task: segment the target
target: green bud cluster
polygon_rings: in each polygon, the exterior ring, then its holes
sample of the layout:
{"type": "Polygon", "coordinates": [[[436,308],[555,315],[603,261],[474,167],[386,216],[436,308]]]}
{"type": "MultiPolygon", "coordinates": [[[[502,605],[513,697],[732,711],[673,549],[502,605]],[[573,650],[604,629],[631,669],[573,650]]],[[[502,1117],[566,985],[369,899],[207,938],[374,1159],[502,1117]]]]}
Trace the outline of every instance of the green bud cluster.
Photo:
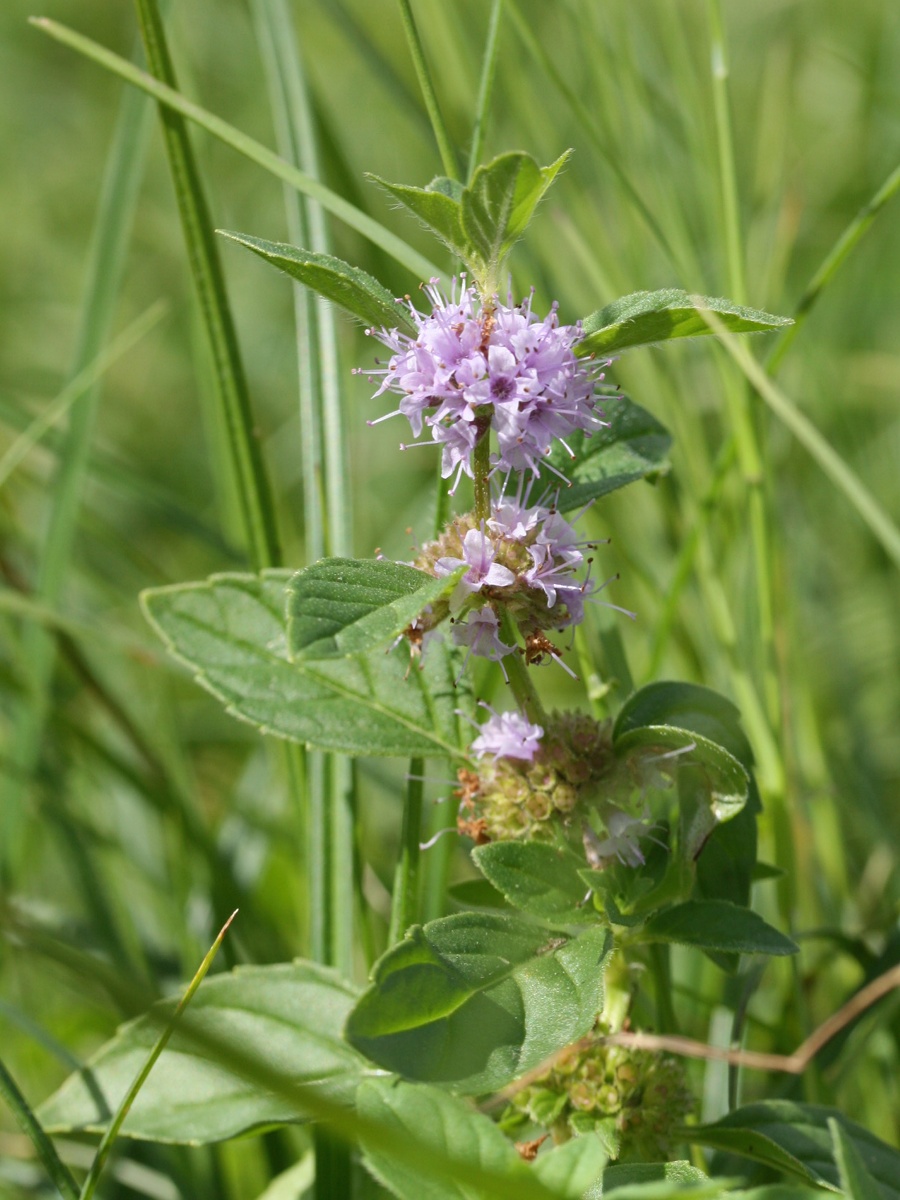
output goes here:
{"type": "Polygon", "coordinates": [[[586,1043],[571,1053],[513,1097],[500,1123],[513,1137],[529,1122],[549,1131],[557,1142],[568,1140],[571,1136],[596,1131],[614,1133],[619,1146],[617,1158],[626,1161],[659,1161],[669,1159],[676,1130],[693,1108],[693,1097],[687,1086],[683,1061],[675,1057],[586,1039],[586,1043]]]}
{"type": "Polygon", "coordinates": [[[459,830],[481,843],[497,840],[553,840],[560,828],[573,824],[580,841],[580,823],[572,817],[585,815],[598,790],[598,785],[617,770],[611,743],[611,722],[598,722],[583,713],[552,713],[533,761],[486,757],[475,771],[463,768],[459,771],[461,803],[459,817],[459,830]]]}

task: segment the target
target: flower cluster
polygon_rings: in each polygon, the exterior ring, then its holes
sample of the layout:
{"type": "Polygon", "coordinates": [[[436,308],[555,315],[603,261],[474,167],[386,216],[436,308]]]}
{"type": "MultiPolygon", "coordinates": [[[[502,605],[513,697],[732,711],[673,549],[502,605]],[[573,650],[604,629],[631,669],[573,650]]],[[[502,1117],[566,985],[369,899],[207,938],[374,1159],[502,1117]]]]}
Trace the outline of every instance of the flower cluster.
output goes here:
{"type": "Polygon", "coordinates": [[[493,502],[490,518],[479,526],[472,513],[456,518],[438,539],[422,547],[413,565],[440,578],[466,568],[447,600],[433,604],[409,632],[416,641],[449,617],[454,621],[453,638],[477,656],[498,660],[516,649],[501,639],[499,613],[505,610],[517,625],[536,654],[543,651],[556,657],[556,651],[543,635],[545,630],[562,630],[583,620],[585,598],[598,588],[589,577],[579,580],[576,575],[586,563],[585,552],[594,545],[579,541],[573,527],[552,508],[503,499],[493,502]]]}
{"type": "Polygon", "coordinates": [[[437,279],[423,288],[433,307],[425,316],[407,301],[417,333],[414,338],[396,329],[368,330],[393,352],[387,364],[363,373],[384,376],[376,396],[389,391],[401,397],[398,409],[386,416],[405,415],[417,439],[426,427],[442,449],[442,473],[445,478],[456,472],[455,488],[461,474],[473,475],[471,459],[475,445],[490,423],[496,435],[498,450],[491,460],[494,470],[539,473],[539,465],[550,453],[554,438],[563,441],[578,429],[589,435],[605,423],[597,407],[595,391],[606,363],[577,357],[574,348],[583,337],[580,324],[560,325],[555,304],[542,320],[532,312],[532,295],[519,305],[501,304],[496,297],[483,301],[463,279],[458,287],[455,279],[449,299],[440,292],[437,279]]]}
{"type": "Polygon", "coordinates": [[[613,1127],[619,1141],[618,1160],[659,1161],[669,1157],[676,1128],[681,1125],[693,1106],[683,1062],[675,1057],[627,1047],[605,1044],[600,1038],[585,1039],[515,1096],[500,1123],[513,1135],[532,1124],[561,1138],[613,1127]]]}

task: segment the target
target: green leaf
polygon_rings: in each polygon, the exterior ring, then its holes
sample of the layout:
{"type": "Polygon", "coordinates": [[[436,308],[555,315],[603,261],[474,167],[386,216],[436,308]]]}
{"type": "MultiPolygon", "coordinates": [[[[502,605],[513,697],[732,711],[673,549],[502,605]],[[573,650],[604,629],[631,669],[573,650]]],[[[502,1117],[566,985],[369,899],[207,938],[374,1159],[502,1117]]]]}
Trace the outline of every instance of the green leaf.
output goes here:
{"type": "Polygon", "coordinates": [[[636,1163],[612,1164],[605,1171],[603,1177],[604,1193],[609,1193],[630,1185],[654,1182],[689,1183],[687,1184],[710,1182],[706,1175],[687,1161],[681,1160],[667,1163],[636,1163]]]}
{"type": "Polygon", "coordinates": [[[885,1200],[882,1191],[868,1170],[857,1148],[847,1132],[838,1121],[830,1117],[828,1124],[835,1161],[838,1167],[840,1182],[848,1200],[885,1200]]]}
{"type": "Polygon", "coordinates": [[[473,849],[472,857],[479,869],[515,908],[546,920],[568,923],[585,922],[597,923],[597,913],[590,904],[581,907],[587,892],[578,870],[584,867],[584,861],[567,850],[536,842],[498,841],[473,849]]]}
{"type": "Polygon", "coordinates": [[[880,1185],[883,1200],[900,1200],[900,1152],[882,1141],[832,1108],[774,1099],[738,1108],[716,1123],[680,1129],[679,1134],[686,1140],[744,1156],[763,1163],[803,1181],[839,1191],[840,1173],[834,1155],[828,1121],[834,1119],[853,1145],[871,1177],[880,1185]]]}
{"type": "Polygon", "coordinates": [[[594,1134],[586,1134],[570,1140],[541,1153],[534,1162],[534,1171],[540,1180],[565,1200],[581,1200],[585,1192],[601,1178],[608,1156],[601,1140],[594,1134]]]}
{"type": "Polygon", "coordinates": [[[797,953],[799,948],[794,942],[765,922],[759,915],[744,907],[719,900],[691,900],[664,910],[650,918],[642,928],[642,939],[690,945],[706,950],[751,954],[786,955],[797,953]]]}
{"type": "Polygon", "coordinates": [[[651,478],[669,471],[668,454],[672,441],[670,434],[656,418],[625,396],[618,394],[603,400],[603,411],[609,425],[599,429],[589,437],[579,430],[566,439],[574,457],[558,442],[548,460],[549,464],[571,482],[571,486],[560,489],[556,507],[562,512],[571,511],[640,479],[651,478]]]}
{"type": "Polygon", "coordinates": [[[269,263],[337,305],[369,326],[415,330],[408,308],[400,302],[376,279],[364,271],[328,254],[318,253],[283,243],[276,243],[233,231],[217,230],[220,235],[246,247],[269,263]]]}
{"type": "Polygon", "coordinates": [[[628,698],[617,716],[614,729],[614,740],[634,729],[647,726],[662,725],[673,726],[695,732],[723,747],[748,770],[753,766],[752,751],[740,724],[740,712],[733,703],[713,690],[696,684],[670,681],[660,681],[641,688],[628,698]]]}
{"type": "MultiPolygon", "coordinates": [[[[382,1125],[422,1147],[456,1158],[469,1176],[478,1171],[506,1178],[510,1185],[509,1194],[533,1194],[535,1183],[530,1170],[494,1122],[459,1099],[437,1088],[385,1079],[363,1081],[358,1090],[357,1103],[361,1115],[382,1125]]],[[[365,1136],[362,1141],[366,1165],[373,1175],[401,1200],[481,1200],[496,1193],[476,1184],[428,1172],[426,1162],[419,1168],[399,1161],[383,1151],[379,1142],[365,1136]]]]}
{"type": "MultiPolygon", "coordinates": [[[[332,971],[309,962],[247,967],[203,981],[192,1001],[187,1032],[176,1030],[125,1119],[122,1132],[138,1139],[187,1144],[205,1144],[278,1123],[304,1120],[288,1102],[229,1071],[227,1062],[211,1059],[190,1036],[190,1030],[209,1035],[280,1073],[289,1072],[296,1082],[318,1085],[329,1099],[350,1103],[367,1064],[341,1038],[342,1023],[356,998],[356,992],[332,971]]],[[[53,1133],[103,1131],[172,1013],[175,1001],[166,1001],[144,1016],[123,1026],[80,1072],[71,1076],[39,1109],[41,1121],[53,1133]]]]}
{"type": "Polygon", "coordinates": [[[459,742],[456,711],[460,700],[445,647],[430,647],[422,668],[409,666],[408,656],[375,652],[346,659],[292,663],[288,655],[284,607],[290,572],[272,571],[261,576],[237,574],[217,575],[204,582],[150,590],[141,597],[146,615],[173,655],[193,670],[199,683],[224,703],[231,713],[266,732],[317,748],[361,755],[457,755],[459,742]]]}
{"type": "Polygon", "coordinates": [[[385,560],[360,560],[345,558],[327,558],[296,573],[288,583],[287,618],[288,646],[293,661],[343,657],[367,651],[398,637],[425,608],[454,587],[466,568],[440,579],[414,568],[385,560]]]}
{"type": "Polygon", "coordinates": [[[639,292],[620,298],[583,320],[584,339],[576,346],[576,353],[582,356],[594,354],[606,357],[635,346],[653,344],[677,338],[704,336],[714,332],[701,314],[711,311],[729,333],[767,332],[794,324],[791,319],[736,305],[727,299],[698,296],[679,289],[663,289],[655,292],[639,292]]]}
{"type": "Polygon", "coordinates": [[[467,262],[472,257],[473,249],[463,229],[460,199],[448,193],[441,178],[436,179],[427,189],[391,183],[373,174],[366,174],[368,178],[383,188],[410,211],[429,229],[458,257],[467,262]]]}
{"type": "Polygon", "coordinates": [[[606,931],[593,927],[575,938],[547,931],[505,914],[463,912],[412,929],[374,965],[373,982],[356,1005],[347,1022],[346,1035],[351,1044],[377,1064],[410,1079],[448,1084],[461,1093],[478,1094],[499,1089],[590,1030],[603,1003],[603,972],[612,941],[606,931]]]}
{"type": "Polygon", "coordinates": [[[530,155],[520,152],[509,152],[478,168],[469,187],[462,193],[461,212],[463,230],[485,270],[490,291],[497,285],[500,264],[527,227],[537,205],[572,152],[568,151],[548,167],[541,168],[530,155]]]}

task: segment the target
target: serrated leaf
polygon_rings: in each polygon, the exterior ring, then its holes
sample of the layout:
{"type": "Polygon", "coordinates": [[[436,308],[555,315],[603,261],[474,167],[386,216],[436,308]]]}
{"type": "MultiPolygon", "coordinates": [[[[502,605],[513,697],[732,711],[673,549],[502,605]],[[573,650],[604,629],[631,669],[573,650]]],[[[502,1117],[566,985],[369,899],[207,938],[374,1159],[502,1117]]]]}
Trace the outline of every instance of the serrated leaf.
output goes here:
{"type": "Polygon", "coordinates": [[[799,948],[793,941],[768,924],[759,915],[744,907],[719,900],[691,900],[656,913],[644,924],[641,935],[643,940],[671,942],[698,947],[705,950],[750,954],[785,955],[797,953],[799,948]]]}
{"type": "Polygon", "coordinates": [[[498,841],[474,849],[471,856],[479,869],[515,908],[546,920],[568,924],[584,922],[597,923],[597,914],[591,905],[582,905],[587,891],[579,872],[585,863],[569,851],[538,842],[498,841]]]}
{"type": "MultiPolygon", "coordinates": [[[[311,963],[245,967],[202,981],[190,1008],[190,1029],[213,1036],[219,1045],[233,1044],[242,1055],[252,1054],[261,1067],[289,1074],[298,1082],[318,1085],[330,1099],[350,1103],[367,1064],[341,1039],[342,1024],[358,993],[332,971],[311,963]]],[[[228,1070],[227,1062],[212,1059],[189,1033],[177,1030],[145,1082],[124,1122],[122,1133],[139,1139],[186,1144],[206,1144],[274,1124],[305,1120],[291,1104],[228,1070]]],[[[73,1075],[39,1108],[41,1122],[50,1132],[102,1132],[146,1058],[175,1002],[155,1006],[156,1020],[146,1015],[123,1026],[80,1072],[73,1075]]]]}
{"type": "Polygon", "coordinates": [[[560,488],[556,506],[562,513],[581,508],[591,501],[641,479],[663,474],[669,470],[668,454],[672,441],[670,434],[656,418],[622,394],[603,399],[602,407],[608,426],[598,429],[589,437],[577,430],[566,440],[575,457],[571,457],[558,442],[548,460],[549,464],[569,481],[572,486],[560,488]]]}
{"type": "Polygon", "coordinates": [[[400,328],[411,332],[415,330],[408,308],[400,302],[376,279],[364,271],[330,255],[310,251],[284,243],[275,243],[237,232],[218,230],[219,234],[247,248],[269,263],[372,327],[400,328]]]}
{"type": "Polygon", "coordinates": [[[539,1179],[565,1200],[581,1200],[588,1188],[601,1179],[608,1157],[602,1141],[594,1134],[585,1134],[565,1142],[539,1154],[533,1168],[539,1179]]]}
{"type": "Polygon", "coordinates": [[[900,1152],[833,1109],[825,1106],[800,1104],[784,1100],[772,1100],[737,1108],[714,1124],[680,1129],[680,1135],[686,1140],[740,1155],[768,1165],[789,1175],[834,1191],[839,1191],[840,1175],[834,1156],[828,1122],[835,1119],[853,1144],[868,1172],[881,1188],[883,1200],[900,1200],[900,1152]]]}
{"type": "Polygon", "coordinates": [[[461,203],[438,179],[426,189],[391,183],[373,174],[367,174],[368,178],[383,188],[410,211],[429,229],[458,257],[466,261],[472,257],[473,249],[463,229],[461,203]]]}
{"type": "Polygon", "coordinates": [[[409,1079],[446,1084],[462,1093],[477,1094],[499,1089],[590,1030],[603,1002],[603,968],[612,943],[607,932],[595,927],[574,938],[563,934],[557,936],[511,916],[489,913],[461,913],[410,929],[404,941],[391,948],[373,967],[373,981],[348,1018],[346,1035],[350,1043],[374,1062],[409,1079]]]}
{"type": "MultiPolygon", "coordinates": [[[[361,1115],[418,1144],[458,1159],[465,1166],[514,1180],[528,1192],[532,1179],[531,1172],[495,1123],[459,1099],[437,1088],[395,1080],[380,1079],[363,1082],[359,1088],[357,1102],[361,1115]]],[[[491,1193],[478,1185],[419,1169],[386,1154],[374,1139],[364,1138],[362,1142],[367,1168],[400,1200],[481,1200],[491,1193]]]]}
{"type": "Polygon", "coordinates": [[[734,333],[768,332],[793,324],[792,319],[737,305],[726,299],[693,295],[680,289],[663,289],[651,292],[642,291],[620,298],[584,319],[582,325],[585,336],[575,349],[579,356],[595,354],[606,357],[636,346],[653,344],[677,338],[704,336],[714,332],[702,314],[709,311],[727,331],[734,333]]]}
{"type": "Polygon", "coordinates": [[[463,229],[469,243],[475,250],[486,273],[490,290],[497,284],[497,272],[502,261],[527,227],[537,205],[571,153],[567,151],[554,163],[542,169],[530,155],[520,152],[509,152],[478,168],[469,187],[461,195],[461,212],[463,229]]]}
{"type": "Polygon", "coordinates": [[[399,636],[425,607],[452,590],[465,568],[440,579],[406,565],[385,560],[362,560],[343,558],[327,558],[295,573],[288,584],[287,623],[289,652],[294,661],[345,657],[373,649],[399,636]]]}
{"type": "Polygon", "coordinates": [[[422,668],[410,666],[408,656],[378,651],[345,659],[292,663],[288,655],[284,608],[290,572],[272,571],[259,576],[242,574],[217,575],[204,582],[150,590],[141,596],[145,613],[173,655],[193,670],[198,682],[225,704],[229,712],[266,732],[321,749],[361,755],[457,755],[459,742],[456,710],[460,701],[446,649],[440,644],[430,647],[422,668]]]}

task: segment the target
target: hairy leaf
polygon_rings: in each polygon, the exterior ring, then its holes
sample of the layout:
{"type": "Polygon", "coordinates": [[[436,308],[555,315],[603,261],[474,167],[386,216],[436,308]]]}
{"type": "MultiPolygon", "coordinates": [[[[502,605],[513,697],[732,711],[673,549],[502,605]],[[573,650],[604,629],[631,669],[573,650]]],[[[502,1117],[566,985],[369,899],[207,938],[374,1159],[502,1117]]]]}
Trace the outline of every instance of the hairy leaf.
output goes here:
{"type": "Polygon", "coordinates": [[[517,918],[500,914],[464,912],[413,928],[374,965],[372,983],[348,1018],[346,1033],[351,1044],[376,1063],[410,1079],[448,1084],[459,1092],[477,1094],[498,1089],[590,1030],[602,1004],[604,969],[611,942],[606,931],[593,927],[576,937],[551,934],[517,918]]]}
{"type": "Polygon", "coordinates": [[[711,312],[729,333],[769,332],[794,323],[791,319],[736,305],[727,299],[698,296],[679,289],[663,289],[655,292],[639,292],[620,298],[583,320],[584,339],[576,346],[576,353],[582,356],[593,354],[608,356],[639,345],[653,344],[677,338],[703,336],[714,332],[702,313],[711,312]]]}
{"type": "Polygon", "coordinates": [[[691,900],[664,910],[650,918],[643,927],[642,936],[645,940],[670,942],[695,946],[702,949],[738,953],[757,953],[771,955],[785,955],[797,953],[799,949],[795,943],[768,924],[759,915],[744,907],[719,900],[691,900]]]}
{"type": "Polygon", "coordinates": [[[584,867],[584,861],[567,850],[536,842],[498,841],[473,849],[472,858],[485,876],[506,898],[514,907],[543,919],[569,924],[579,922],[597,922],[597,914],[591,905],[582,905],[587,892],[578,870],[584,867]]]}
{"type": "Polygon", "coordinates": [[[289,650],[294,661],[342,657],[365,652],[398,637],[426,606],[453,589],[465,568],[441,579],[406,565],[385,560],[361,560],[329,557],[296,573],[288,583],[287,624],[289,650]]]}
{"type": "Polygon", "coordinates": [[[150,590],[141,596],[145,613],[172,653],[195,673],[198,682],[225,704],[231,713],[263,731],[321,749],[361,755],[457,755],[459,739],[456,710],[460,701],[445,648],[439,645],[430,648],[422,669],[410,665],[408,656],[377,651],[344,659],[291,663],[288,653],[284,611],[290,572],[272,571],[259,576],[239,574],[217,575],[204,582],[150,590]]]}
{"type": "Polygon", "coordinates": [[[429,229],[438,236],[456,256],[466,261],[473,255],[473,248],[463,228],[460,200],[446,189],[441,178],[435,179],[427,189],[391,183],[373,174],[367,174],[368,178],[383,188],[410,211],[429,229]]]}
{"type": "Polygon", "coordinates": [[[263,259],[372,327],[401,328],[411,332],[415,329],[408,308],[394,297],[380,282],[366,272],[330,255],[311,251],[283,243],[275,243],[237,232],[218,230],[221,235],[249,249],[263,259]]]}

